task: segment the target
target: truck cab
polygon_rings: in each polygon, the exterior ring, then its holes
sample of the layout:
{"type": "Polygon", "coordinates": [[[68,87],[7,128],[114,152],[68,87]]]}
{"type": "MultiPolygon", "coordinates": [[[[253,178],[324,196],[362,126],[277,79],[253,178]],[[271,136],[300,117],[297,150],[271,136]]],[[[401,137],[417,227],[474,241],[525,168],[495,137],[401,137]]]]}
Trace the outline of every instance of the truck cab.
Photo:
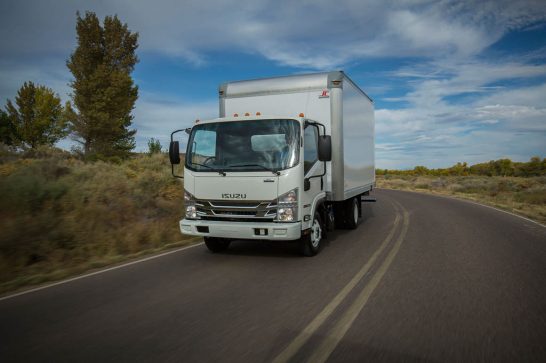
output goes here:
{"type": "Polygon", "coordinates": [[[318,208],[325,199],[324,180],[326,165],[331,153],[329,139],[321,134],[317,122],[300,117],[293,118],[255,115],[229,117],[197,122],[192,128],[189,136],[184,164],[184,188],[185,218],[180,221],[180,230],[185,234],[204,237],[208,247],[215,252],[227,248],[231,239],[301,240],[303,235],[311,237],[309,246],[302,246],[308,254],[316,253],[325,234],[325,228],[318,208]]]}

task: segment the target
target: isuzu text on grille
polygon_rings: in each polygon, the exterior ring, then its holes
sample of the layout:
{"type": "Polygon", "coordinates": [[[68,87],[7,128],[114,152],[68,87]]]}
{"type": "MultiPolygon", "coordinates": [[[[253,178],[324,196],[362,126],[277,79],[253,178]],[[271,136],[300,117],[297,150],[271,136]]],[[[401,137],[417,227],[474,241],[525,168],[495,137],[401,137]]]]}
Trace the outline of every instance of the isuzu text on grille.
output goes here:
{"type": "Polygon", "coordinates": [[[227,193],[223,193],[222,196],[223,199],[246,199],[246,194],[237,194],[227,193]]]}

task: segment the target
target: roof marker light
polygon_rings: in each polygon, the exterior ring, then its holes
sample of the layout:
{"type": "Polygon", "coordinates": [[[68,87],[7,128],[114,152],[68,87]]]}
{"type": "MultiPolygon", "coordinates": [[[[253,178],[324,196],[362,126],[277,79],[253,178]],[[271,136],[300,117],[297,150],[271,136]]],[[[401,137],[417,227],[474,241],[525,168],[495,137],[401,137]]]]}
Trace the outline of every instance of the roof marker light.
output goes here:
{"type": "Polygon", "coordinates": [[[256,116],[261,116],[261,113],[260,112],[256,112],[256,116]]]}
{"type": "Polygon", "coordinates": [[[245,115],[246,116],[250,116],[250,113],[246,112],[245,115]]]}
{"type": "Polygon", "coordinates": [[[304,113],[300,113],[299,116],[300,117],[304,117],[304,113]]]}
{"type": "Polygon", "coordinates": [[[232,116],[236,117],[240,116],[236,113],[232,116]]]}

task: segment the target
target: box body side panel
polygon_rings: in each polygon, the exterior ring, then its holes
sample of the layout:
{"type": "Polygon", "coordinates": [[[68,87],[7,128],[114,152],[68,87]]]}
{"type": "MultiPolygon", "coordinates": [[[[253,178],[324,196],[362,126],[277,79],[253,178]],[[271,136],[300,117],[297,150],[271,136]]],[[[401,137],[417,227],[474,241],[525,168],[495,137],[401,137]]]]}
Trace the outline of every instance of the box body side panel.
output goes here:
{"type": "Polygon", "coordinates": [[[360,194],[371,189],[375,181],[375,143],[374,130],[375,124],[373,103],[354,86],[349,82],[344,82],[343,89],[343,143],[344,165],[344,199],[360,194]]]}

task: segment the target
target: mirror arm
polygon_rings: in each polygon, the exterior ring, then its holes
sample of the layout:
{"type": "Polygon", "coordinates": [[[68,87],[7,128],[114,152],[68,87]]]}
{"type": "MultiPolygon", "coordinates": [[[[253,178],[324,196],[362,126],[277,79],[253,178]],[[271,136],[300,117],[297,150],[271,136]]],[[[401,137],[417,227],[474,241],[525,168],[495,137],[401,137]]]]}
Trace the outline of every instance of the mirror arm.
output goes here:
{"type": "Polygon", "coordinates": [[[174,134],[179,132],[183,131],[187,132],[187,129],[180,129],[176,130],[171,133],[170,140],[171,142],[174,141],[173,138],[174,134]]]}
{"type": "MultiPolygon", "coordinates": [[[[327,135],[326,134],[326,132],[325,125],[319,122],[313,121],[305,120],[305,126],[310,125],[316,127],[317,127],[317,131],[319,126],[323,128],[323,136],[327,135]]],[[[320,135],[320,130],[319,133],[320,135]]]]}
{"type": "Polygon", "coordinates": [[[179,175],[175,174],[174,168],[174,164],[171,164],[171,168],[172,176],[177,178],[184,179],[184,177],[179,175]]]}

